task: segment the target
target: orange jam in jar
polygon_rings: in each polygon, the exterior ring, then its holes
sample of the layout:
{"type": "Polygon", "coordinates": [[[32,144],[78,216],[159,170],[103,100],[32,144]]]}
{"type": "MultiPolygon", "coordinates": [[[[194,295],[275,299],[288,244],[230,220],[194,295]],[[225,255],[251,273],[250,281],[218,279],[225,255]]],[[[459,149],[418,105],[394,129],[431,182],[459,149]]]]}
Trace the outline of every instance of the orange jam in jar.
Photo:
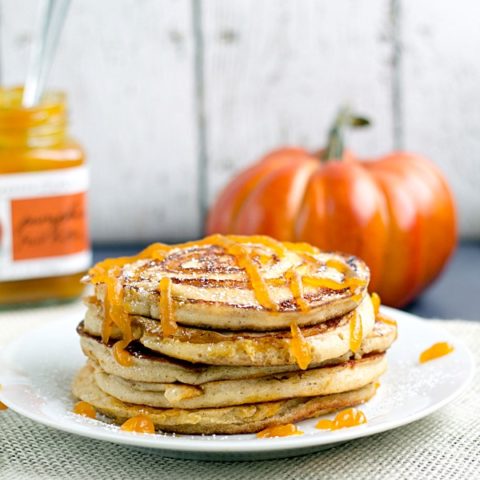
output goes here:
{"type": "Polygon", "coordinates": [[[83,289],[80,280],[91,263],[91,255],[87,224],[86,207],[87,174],[83,148],[68,136],[66,97],[60,92],[47,92],[37,106],[26,108],[22,106],[22,88],[0,88],[0,306],[7,306],[72,299],[79,296],[83,289]]]}

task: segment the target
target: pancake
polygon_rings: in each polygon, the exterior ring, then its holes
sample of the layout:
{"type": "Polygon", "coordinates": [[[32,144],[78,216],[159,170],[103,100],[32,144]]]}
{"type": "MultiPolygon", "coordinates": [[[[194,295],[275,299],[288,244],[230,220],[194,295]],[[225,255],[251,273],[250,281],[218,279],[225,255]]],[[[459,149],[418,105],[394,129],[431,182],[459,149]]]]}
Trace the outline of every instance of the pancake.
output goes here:
{"type": "MultiPolygon", "coordinates": [[[[140,343],[134,342],[127,349],[132,356],[132,364],[128,366],[123,366],[116,361],[112,351],[113,341],[106,345],[102,343],[100,338],[90,336],[79,326],[80,342],[83,351],[86,356],[99,365],[104,372],[129,380],[140,382],[163,383],[171,383],[178,382],[191,385],[198,385],[219,380],[230,380],[255,378],[298,370],[298,365],[264,366],[231,366],[198,364],[194,365],[165,356],[143,347],[140,343]]],[[[370,353],[382,352],[388,349],[396,338],[397,330],[395,326],[377,321],[372,331],[363,341],[360,349],[357,353],[357,357],[370,353]]],[[[356,356],[350,351],[342,356],[318,363],[311,363],[309,368],[317,367],[345,362],[356,356]]]]}
{"type": "MultiPolygon", "coordinates": [[[[161,323],[145,317],[132,316],[133,338],[149,349],[170,357],[194,363],[201,363],[213,365],[254,366],[296,365],[297,360],[292,351],[292,332],[234,332],[224,331],[220,332],[184,327],[179,327],[173,336],[163,336],[161,323]]],[[[325,322],[313,327],[302,328],[302,333],[311,355],[311,362],[318,363],[344,355],[350,350],[351,340],[351,332],[350,323],[354,317],[360,322],[362,335],[360,341],[370,333],[375,323],[373,307],[368,294],[358,308],[342,317],[325,322]]],[[[98,306],[90,304],[84,323],[85,332],[94,336],[101,336],[103,319],[102,312],[98,306]]],[[[111,338],[121,338],[121,332],[117,329],[112,329],[111,338]]]]}
{"type": "Polygon", "coordinates": [[[127,313],[157,319],[162,318],[160,303],[161,299],[159,284],[162,279],[169,279],[170,299],[175,322],[184,325],[225,330],[249,330],[268,331],[288,328],[294,320],[301,326],[313,325],[346,314],[356,308],[366,294],[369,278],[369,270],[363,262],[355,257],[334,253],[325,253],[311,246],[278,242],[268,237],[247,237],[214,235],[205,239],[171,247],[161,244],[154,244],[136,257],[103,262],[91,269],[85,281],[94,284],[96,298],[104,304],[111,280],[115,283],[114,289],[123,300],[123,307],[127,313]],[[301,301],[292,288],[296,279],[301,278],[301,301]]]}
{"type": "Polygon", "coordinates": [[[190,410],[180,409],[162,409],[130,404],[118,400],[102,391],[96,384],[93,378],[93,368],[87,364],[77,375],[73,384],[73,394],[78,398],[93,405],[99,412],[113,419],[119,425],[129,418],[139,415],[148,415],[158,429],[167,432],[173,432],[187,434],[234,434],[253,433],[269,427],[295,422],[329,413],[333,411],[357,405],[367,401],[375,394],[376,388],[372,383],[356,390],[343,393],[323,396],[300,398],[271,402],[229,407],[190,410]]]}
{"type": "Polygon", "coordinates": [[[291,398],[317,396],[339,393],[360,388],[372,382],[385,372],[387,363],[384,353],[368,355],[357,360],[351,360],[342,364],[280,374],[267,377],[210,382],[197,386],[178,384],[135,382],[105,373],[99,368],[95,368],[94,380],[102,391],[124,402],[162,408],[173,408],[192,409],[230,406],[266,402],[291,398]]]}

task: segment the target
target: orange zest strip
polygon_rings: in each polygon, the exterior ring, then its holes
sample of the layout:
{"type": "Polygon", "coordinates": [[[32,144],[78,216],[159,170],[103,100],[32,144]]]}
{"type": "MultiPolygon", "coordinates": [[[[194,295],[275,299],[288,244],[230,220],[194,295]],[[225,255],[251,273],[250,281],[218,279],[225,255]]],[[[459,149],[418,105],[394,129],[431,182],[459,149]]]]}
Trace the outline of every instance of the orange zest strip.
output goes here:
{"type": "Polygon", "coordinates": [[[354,311],[350,320],[350,325],[349,323],[350,331],[350,350],[354,353],[358,352],[362,343],[363,339],[363,323],[360,315],[355,311],[354,311]]]}
{"type": "Polygon", "coordinates": [[[373,305],[375,317],[377,317],[378,316],[381,303],[381,300],[379,295],[375,292],[374,291],[371,295],[371,300],[373,305]]]}
{"type": "Polygon", "coordinates": [[[348,408],[348,409],[341,411],[337,414],[333,420],[323,419],[319,421],[316,425],[316,429],[331,430],[336,430],[344,428],[348,428],[357,426],[368,423],[364,413],[354,408],[348,408]]]}
{"type": "Polygon", "coordinates": [[[290,328],[291,328],[291,342],[290,349],[291,353],[296,360],[299,367],[303,370],[307,369],[312,360],[312,356],[309,345],[302,333],[296,322],[297,321],[292,321],[290,328]]]}
{"type": "Polygon", "coordinates": [[[153,422],[148,416],[144,415],[140,415],[133,417],[124,422],[120,428],[120,430],[127,432],[154,434],[155,432],[155,427],[153,422]]]}
{"type": "Polygon", "coordinates": [[[96,417],[96,411],[94,407],[90,404],[84,401],[80,401],[75,404],[75,405],[73,409],[73,413],[86,417],[93,419],[97,418],[96,417]]]}
{"type": "Polygon", "coordinates": [[[116,342],[113,346],[113,354],[115,359],[120,365],[128,367],[132,365],[132,358],[131,354],[127,351],[125,349],[131,341],[121,340],[116,342]]]}
{"type": "Polygon", "coordinates": [[[438,342],[433,345],[421,353],[419,357],[419,362],[424,363],[432,360],[446,355],[454,351],[454,346],[446,342],[438,342]]]}
{"type": "Polygon", "coordinates": [[[256,436],[259,438],[265,438],[282,437],[296,435],[302,435],[304,432],[298,429],[295,424],[289,424],[269,427],[257,433],[256,436]]]}
{"type": "Polygon", "coordinates": [[[160,303],[159,308],[160,306],[161,323],[163,336],[167,337],[173,335],[177,329],[177,325],[173,317],[173,308],[171,291],[172,285],[172,280],[168,277],[163,277],[159,283],[160,303]]]}
{"type": "Polygon", "coordinates": [[[289,283],[290,289],[295,300],[297,305],[301,311],[306,312],[310,310],[309,304],[306,301],[304,297],[303,286],[301,277],[297,271],[292,269],[286,272],[285,277],[289,283]]]}

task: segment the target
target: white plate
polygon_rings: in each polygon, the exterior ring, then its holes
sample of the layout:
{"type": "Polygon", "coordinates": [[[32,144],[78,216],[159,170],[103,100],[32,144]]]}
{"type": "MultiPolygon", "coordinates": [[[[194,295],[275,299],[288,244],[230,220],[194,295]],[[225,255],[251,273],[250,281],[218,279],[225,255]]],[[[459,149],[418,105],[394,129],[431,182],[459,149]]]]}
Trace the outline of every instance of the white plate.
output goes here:
{"type": "Polygon", "coordinates": [[[166,456],[210,460],[243,460],[275,458],[305,454],[329,446],[402,426],[430,414],[455,398],[466,388],[473,375],[473,359],[465,345],[450,334],[426,321],[400,311],[384,308],[385,313],[396,319],[399,325],[399,339],[388,352],[389,370],[383,377],[376,396],[361,408],[369,421],[366,425],[334,431],[321,431],[314,428],[317,419],[300,422],[299,426],[305,435],[270,439],[257,439],[255,435],[209,436],[183,436],[167,434],[143,435],[121,432],[118,427],[78,416],[71,413],[74,402],[70,395],[70,386],[74,375],[84,362],[75,329],[80,318],[69,318],[32,331],[15,341],[0,354],[0,400],[16,412],[38,422],[54,428],[87,437],[138,447],[154,448],[166,456]],[[438,341],[448,341],[454,345],[455,352],[422,365],[418,363],[419,353],[438,341]]]}

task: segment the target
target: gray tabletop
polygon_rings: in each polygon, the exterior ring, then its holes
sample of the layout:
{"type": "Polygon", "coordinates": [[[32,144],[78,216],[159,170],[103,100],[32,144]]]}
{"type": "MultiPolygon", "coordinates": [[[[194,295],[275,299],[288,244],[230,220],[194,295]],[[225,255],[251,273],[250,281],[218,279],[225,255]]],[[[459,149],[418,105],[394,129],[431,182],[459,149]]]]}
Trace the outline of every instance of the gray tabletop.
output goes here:
{"type": "MultiPolygon", "coordinates": [[[[474,300],[480,298],[480,242],[464,242],[459,247],[440,278],[432,285],[418,298],[403,310],[428,318],[457,318],[480,321],[480,312],[474,300]]],[[[135,245],[94,245],[94,258],[95,262],[107,257],[131,255],[141,250],[146,245],[139,244],[135,245]]]]}

